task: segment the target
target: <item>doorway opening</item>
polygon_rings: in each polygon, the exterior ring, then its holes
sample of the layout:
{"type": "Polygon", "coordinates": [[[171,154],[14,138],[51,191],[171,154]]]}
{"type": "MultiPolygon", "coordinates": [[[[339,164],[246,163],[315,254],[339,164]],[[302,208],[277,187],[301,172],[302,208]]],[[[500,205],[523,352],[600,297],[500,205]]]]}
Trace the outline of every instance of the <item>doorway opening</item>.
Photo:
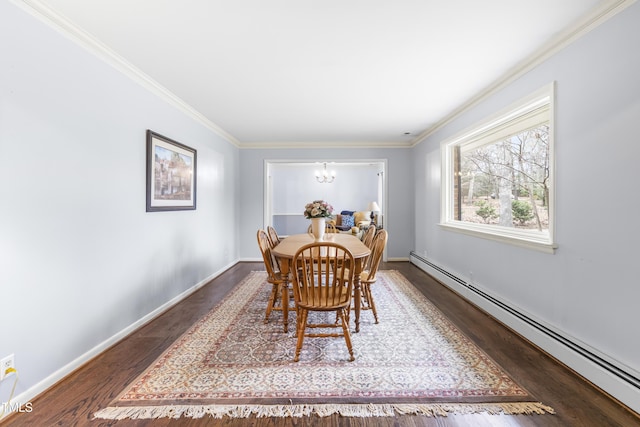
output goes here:
{"type": "Polygon", "coordinates": [[[269,225],[275,227],[277,232],[283,236],[306,232],[309,222],[303,215],[305,204],[315,200],[325,200],[334,207],[334,215],[345,211],[368,211],[372,202],[376,202],[380,210],[374,213],[378,225],[383,227],[387,220],[386,214],[387,210],[386,197],[387,184],[386,177],[387,159],[377,159],[374,160],[265,160],[264,223],[265,228],[269,225]],[[321,182],[315,177],[319,173],[323,175],[324,163],[330,174],[335,173],[335,178],[331,183],[321,182]]]}

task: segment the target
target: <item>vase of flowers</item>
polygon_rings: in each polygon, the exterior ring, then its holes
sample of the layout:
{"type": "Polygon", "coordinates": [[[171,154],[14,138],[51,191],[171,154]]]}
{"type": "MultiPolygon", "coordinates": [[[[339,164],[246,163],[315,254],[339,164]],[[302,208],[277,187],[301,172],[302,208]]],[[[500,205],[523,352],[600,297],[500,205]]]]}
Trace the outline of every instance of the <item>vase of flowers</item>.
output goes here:
{"type": "Polygon", "coordinates": [[[315,241],[322,241],[324,236],[326,224],[326,218],[332,218],[333,207],[324,200],[316,200],[307,204],[306,203],[304,214],[306,218],[311,220],[312,233],[315,241]]]}

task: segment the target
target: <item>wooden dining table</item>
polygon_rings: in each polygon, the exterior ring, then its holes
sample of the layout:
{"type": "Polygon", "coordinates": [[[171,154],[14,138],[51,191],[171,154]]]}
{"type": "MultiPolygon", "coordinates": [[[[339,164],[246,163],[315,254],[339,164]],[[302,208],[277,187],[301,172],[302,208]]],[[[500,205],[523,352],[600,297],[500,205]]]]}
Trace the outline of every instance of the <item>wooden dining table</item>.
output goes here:
{"type": "MultiPolygon", "coordinates": [[[[363,261],[370,253],[370,249],[359,239],[354,235],[343,233],[325,233],[323,240],[329,242],[334,242],[343,246],[351,252],[354,258],[354,304],[355,332],[359,332],[359,328],[361,301],[361,295],[360,274],[363,269],[363,261]]],[[[291,263],[295,254],[302,246],[314,242],[314,237],[311,233],[290,235],[283,239],[272,250],[272,254],[279,260],[281,275],[285,278],[289,277],[291,263]]],[[[288,332],[288,304],[283,304],[283,313],[284,331],[288,332]]],[[[288,289],[288,283],[285,283],[285,289],[288,289]]]]}

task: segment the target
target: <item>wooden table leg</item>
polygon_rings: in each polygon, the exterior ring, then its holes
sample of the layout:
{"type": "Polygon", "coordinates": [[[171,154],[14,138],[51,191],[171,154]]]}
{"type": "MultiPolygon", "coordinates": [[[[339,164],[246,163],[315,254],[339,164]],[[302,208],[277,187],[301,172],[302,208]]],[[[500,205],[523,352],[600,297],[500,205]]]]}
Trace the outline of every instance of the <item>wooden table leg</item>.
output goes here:
{"type": "Polygon", "coordinates": [[[355,332],[358,334],[359,330],[361,303],[361,287],[360,276],[362,269],[362,259],[359,258],[355,260],[354,288],[354,294],[355,302],[354,300],[355,328],[355,332]]]}
{"type": "Polygon", "coordinates": [[[290,260],[283,257],[280,261],[281,274],[284,279],[284,282],[281,289],[282,307],[283,316],[284,332],[287,333],[288,331],[288,323],[289,301],[289,264],[290,260]]]}

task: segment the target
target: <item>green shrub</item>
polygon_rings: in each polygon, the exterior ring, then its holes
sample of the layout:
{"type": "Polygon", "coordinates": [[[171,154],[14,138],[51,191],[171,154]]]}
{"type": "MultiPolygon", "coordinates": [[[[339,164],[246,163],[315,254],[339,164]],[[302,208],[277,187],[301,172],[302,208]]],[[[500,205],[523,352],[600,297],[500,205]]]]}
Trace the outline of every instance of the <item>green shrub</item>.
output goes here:
{"type": "Polygon", "coordinates": [[[478,206],[478,210],[476,210],[476,214],[481,217],[482,217],[485,222],[488,223],[490,219],[497,218],[497,214],[495,209],[492,205],[485,201],[482,200],[478,202],[477,201],[476,206],[478,206]]]}
{"type": "Polygon", "coordinates": [[[526,223],[526,221],[533,219],[534,215],[531,206],[528,202],[524,201],[516,200],[512,200],[512,213],[514,220],[518,220],[522,224],[526,223]]]}

